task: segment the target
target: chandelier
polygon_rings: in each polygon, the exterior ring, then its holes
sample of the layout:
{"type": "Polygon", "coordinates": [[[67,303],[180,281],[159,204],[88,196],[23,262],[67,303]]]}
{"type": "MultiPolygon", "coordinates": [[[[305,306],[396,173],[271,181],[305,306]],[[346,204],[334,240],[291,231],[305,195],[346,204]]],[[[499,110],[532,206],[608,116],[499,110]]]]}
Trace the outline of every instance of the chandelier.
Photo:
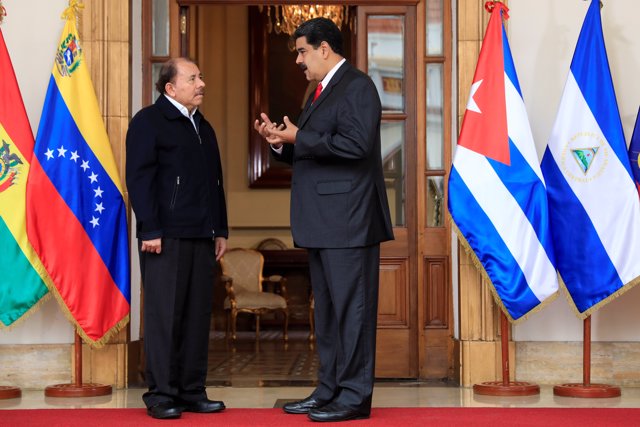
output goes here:
{"type": "Polygon", "coordinates": [[[278,34],[284,33],[292,35],[300,24],[308,20],[319,17],[327,18],[331,20],[341,29],[343,22],[348,22],[348,7],[344,6],[312,4],[306,4],[304,5],[297,5],[267,6],[267,13],[268,19],[267,28],[270,33],[274,32],[278,34]]]}

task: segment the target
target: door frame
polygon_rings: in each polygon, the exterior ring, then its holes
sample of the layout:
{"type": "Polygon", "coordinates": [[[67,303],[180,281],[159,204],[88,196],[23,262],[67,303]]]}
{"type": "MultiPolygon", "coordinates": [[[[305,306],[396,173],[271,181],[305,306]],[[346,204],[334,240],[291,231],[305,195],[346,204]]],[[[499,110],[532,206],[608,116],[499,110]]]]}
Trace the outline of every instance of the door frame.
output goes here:
{"type": "MultiPolygon", "coordinates": [[[[443,378],[439,375],[433,376],[428,359],[432,359],[434,355],[430,354],[433,343],[428,337],[432,328],[440,329],[437,346],[439,353],[435,359],[446,359],[446,365],[451,367],[454,361],[453,351],[452,292],[450,268],[451,253],[446,253],[440,265],[440,271],[445,268],[445,287],[438,290],[442,297],[442,291],[448,291],[443,302],[448,306],[438,313],[444,317],[444,326],[431,324],[427,312],[433,309],[432,301],[426,301],[434,295],[429,291],[430,281],[428,277],[429,260],[437,260],[437,256],[428,248],[431,237],[427,236],[427,228],[423,217],[426,199],[424,171],[426,130],[425,107],[426,103],[425,88],[424,42],[425,36],[425,1],[413,0],[348,0],[339,3],[346,6],[405,6],[412,7],[414,12],[413,29],[407,26],[407,31],[413,31],[416,39],[413,63],[416,78],[415,117],[415,147],[407,147],[407,168],[412,168],[411,179],[406,181],[407,197],[406,207],[407,219],[404,227],[394,229],[396,235],[406,238],[410,265],[408,273],[410,303],[412,307],[409,320],[415,325],[415,341],[418,347],[412,356],[415,361],[417,376],[422,379],[435,378],[443,378]],[[414,222],[409,224],[409,212],[414,209],[414,222]],[[444,344],[445,351],[441,352],[444,344]]],[[[181,53],[188,56],[191,44],[189,26],[195,19],[189,6],[210,5],[258,6],[271,6],[287,4],[300,4],[295,0],[264,0],[260,1],[232,0],[173,0],[172,7],[178,6],[177,18],[171,13],[171,19],[180,19],[179,38],[178,46],[181,53]]],[[[445,117],[445,169],[450,165],[449,146],[450,142],[446,130],[450,128],[450,118],[445,117]]],[[[442,227],[433,230],[440,241],[450,235],[450,227],[447,223],[442,227]]],[[[445,10],[445,31],[451,31],[450,11],[446,7],[448,0],[444,0],[445,10]]],[[[446,85],[444,95],[449,97],[447,103],[453,102],[450,87],[446,85]]],[[[393,254],[394,242],[389,242],[382,246],[390,249],[388,253],[393,254]]],[[[319,4],[336,4],[335,0],[315,0],[319,4]]],[[[445,85],[452,79],[449,60],[448,75],[445,76],[445,85]]],[[[446,55],[450,55],[452,45],[445,43],[446,55]]],[[[450,35],[445,35],[445,39],[451,41],[450,35]]],[[[448,114],[448,108],[445,104],[445,114],[448,114]]]]}

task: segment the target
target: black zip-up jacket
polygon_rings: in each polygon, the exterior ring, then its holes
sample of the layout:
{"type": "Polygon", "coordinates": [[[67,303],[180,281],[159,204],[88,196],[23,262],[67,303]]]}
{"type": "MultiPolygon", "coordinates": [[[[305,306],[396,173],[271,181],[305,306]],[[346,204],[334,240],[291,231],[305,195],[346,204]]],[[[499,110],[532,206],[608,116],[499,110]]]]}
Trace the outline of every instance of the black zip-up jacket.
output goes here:
{"type": "Polygon", "coordinates": [[[153,105],[143,108],[131,120],[126,138],[126,180],[129,196],[137,221],[137,237],[143,240],[149,240],[161,237],[180,238],[197,238],[228,237],[228,226],[220,156],[215,132],[200,112],[195,112],[194,119],[198,129],[198,133],[190,121],[162,94],[153,105]]]}

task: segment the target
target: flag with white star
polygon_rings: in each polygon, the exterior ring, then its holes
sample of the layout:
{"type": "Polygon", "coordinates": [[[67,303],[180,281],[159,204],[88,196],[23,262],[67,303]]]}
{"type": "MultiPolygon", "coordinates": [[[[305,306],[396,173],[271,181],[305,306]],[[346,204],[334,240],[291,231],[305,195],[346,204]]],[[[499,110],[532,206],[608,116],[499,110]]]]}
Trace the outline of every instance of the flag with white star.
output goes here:
{"type": "Polygon", "coordinates": [[[511,322],[523,319],[528,313],[541,307],[557,293],[558,283],[553,257],[553,248],[549,228],[545,186],[515,68],[502,22],[508,10],[502,2],[487,2],[487,9],[491,14],[483,42],[448,182],[448,201],[450,213],[463,245],[483,274],[490,281],[495,300],[511,322]]]}
{"type": "Polygon", "coordinates": [[[130,267],[127,219],[121,183],[111,147],[101,115],[72,13],[67,19],[58,47],[35,143],[33,164],[28,178],[27,205],[28,235],[53,281],[53,291],[64,310],[75,323],[77,332],[90,344],[98,347],[106,343],[109,337],[125,325],[129,318],[130,296],[130,267]]]}

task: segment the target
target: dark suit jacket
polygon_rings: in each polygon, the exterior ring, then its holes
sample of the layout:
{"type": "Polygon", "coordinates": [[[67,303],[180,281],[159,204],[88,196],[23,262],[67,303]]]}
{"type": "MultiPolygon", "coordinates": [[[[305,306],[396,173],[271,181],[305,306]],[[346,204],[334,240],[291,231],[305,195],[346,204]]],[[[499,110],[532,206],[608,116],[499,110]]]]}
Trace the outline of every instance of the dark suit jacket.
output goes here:
{"type": "Polygon", "coordinates": [[[291,199],[291,224],[294,241],[297,246],[309,248],[346,248],[366,246],[393,239],[393,234],[385,188],[381,156],[380,126],[381,120],[381,105],[377,90],[368,76],[345,62],[337,71],[319,97],[313,104],[308,103],[299,120],[295,144],[284,144],[282,153],[275,157],[293,164],[291,199]]]}
{"type": "Polygon", "coordinates": [[[160,237],[181,238],[199,238],[228,237],[227,215],[220,157],[216,136],[212,127],[199,111],[193,116],[198,129],[197,133],[190,120],[181,113],[164,95],[160,95],[155,103],[139,111],[131,120],[126,138],[126,180],[130,200],[137,219],[137,236],[145,241],[160,237]]]}

